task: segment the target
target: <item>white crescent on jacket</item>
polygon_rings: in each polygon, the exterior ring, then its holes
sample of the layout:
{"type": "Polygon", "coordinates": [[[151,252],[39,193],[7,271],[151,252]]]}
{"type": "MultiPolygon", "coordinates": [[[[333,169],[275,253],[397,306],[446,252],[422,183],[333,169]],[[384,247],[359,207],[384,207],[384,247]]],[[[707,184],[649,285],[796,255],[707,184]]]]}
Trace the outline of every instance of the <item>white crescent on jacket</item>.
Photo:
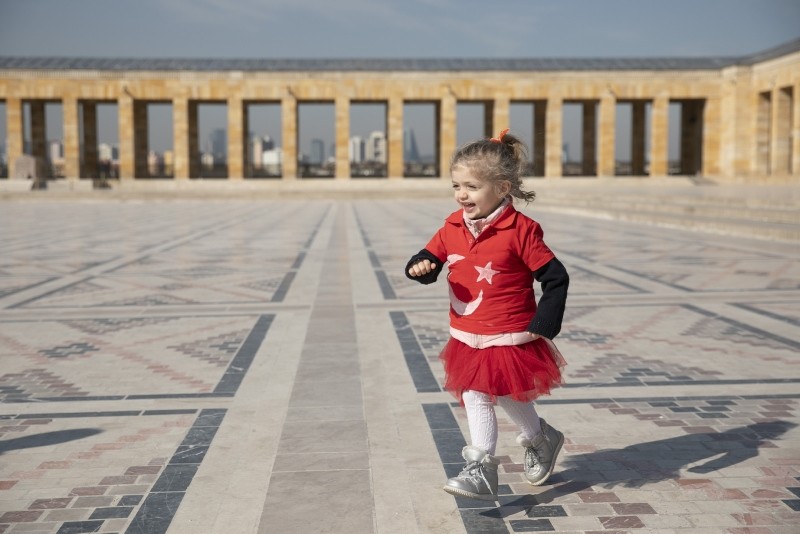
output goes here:
{"type": "Polygon", "coordinates": [[[458,315],[463,316],[471,315],[478,307],[481,303],[483,298],[483,290],[480,291],[479,294],[475,300],[468,302],[464,302],[457,298],[454,293],[450,284],[449,287],[450,304],[453,309],[458,315]]]}
{"type": "MultiPolygon", "coordinates": [[[[478,307],[482,301],[483,297],[483,291],[481,290],[478,296],[475,300],[468,302],[464,302],[457,298],[454,293],[451,286],[448,283],[449,289],[449,297],[451,306],[456,313],[461,316],[471,315],[478,307]]],[[[466,257],[456,254],[448,255],[447,260],[451,266],[466,257]]]]}

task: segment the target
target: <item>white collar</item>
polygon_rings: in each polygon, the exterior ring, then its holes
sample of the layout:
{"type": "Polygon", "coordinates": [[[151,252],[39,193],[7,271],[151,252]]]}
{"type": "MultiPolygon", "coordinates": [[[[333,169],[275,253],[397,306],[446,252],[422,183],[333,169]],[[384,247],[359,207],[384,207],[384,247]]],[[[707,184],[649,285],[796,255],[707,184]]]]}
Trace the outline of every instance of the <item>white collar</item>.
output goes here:
{"type": "Polygon", "coordinates": [[[463,218],[466,225],[473,237],[477,237],[485,228],[497,219],[511,202],[510,197],[505,197],[498,207],[490,214],[487,217],[473,220],[468,218],[464,212],[463,218]]]}

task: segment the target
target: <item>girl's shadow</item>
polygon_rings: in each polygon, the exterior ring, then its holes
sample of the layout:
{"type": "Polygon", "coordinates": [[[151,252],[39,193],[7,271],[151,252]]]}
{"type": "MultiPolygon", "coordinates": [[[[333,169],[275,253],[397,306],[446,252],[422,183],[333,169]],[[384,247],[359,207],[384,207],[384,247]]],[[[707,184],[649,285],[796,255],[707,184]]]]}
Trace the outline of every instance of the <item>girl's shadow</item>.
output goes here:
{"type": "MultiPolygon", "coordinates": [[[[549,503],[562,496],[588,490],[596,486],[608,489],[620,486],[635,488],[651,483],[681,478],[681,470],[689,466],[689,472],[701,475],[730,467],[758,455],[761,448],[775,448],[771,442],[798,425],[784,420],[765,423],[756,423],[718,433],[689,434],[667,439],[635,444],[621,449],[606,449],[588,453],[563,455],[548,483],[551,487],[542,493],[520,496],[500,496],[501,509],[549,503]]],[[[498,513],[496,508],[486,513],[495,517],[498,513]]]]}

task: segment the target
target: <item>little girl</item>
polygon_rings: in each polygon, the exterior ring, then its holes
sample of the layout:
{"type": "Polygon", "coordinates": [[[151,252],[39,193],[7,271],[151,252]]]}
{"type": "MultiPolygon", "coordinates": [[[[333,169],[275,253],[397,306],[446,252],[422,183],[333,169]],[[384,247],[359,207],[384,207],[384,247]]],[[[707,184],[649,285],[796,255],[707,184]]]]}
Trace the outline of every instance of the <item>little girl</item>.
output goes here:
{"type": "Polygon", "coordinates": [[[478,140],[459,148],[453,156],[450,167],[454,197],[460,208],[446,219],[445,224],[422,250],[411,258],[406,267],[407,276],[423,284],[435,282],[445,262],[449,262],[450,316],[450,339],[440,355],[446,373],[445,388],[459,398],[466,409],[471,442],[462,452],[466,465],[459,475],[448,480],[443,489],[452,494],[485,500],[496,500],[498,479],[495,452],[498,436],[494,403],[500,404],[521,430],[516,442],[525,448],[525,476],[531,485],[542,485],[552,472],[565,436],[538,416],[532,400],[561,384],[561,368],[566,364],[551,340],[559,333],[565,307],[569,278],[565,268],[543,241],[543,233],[539,224],[515,209],[512,201],[515,197],[530,203],[535,197],[535,192],[522,190],[521,170],[525,155],[525,146],[506,129],[496,138],[478,140]],[[541,282],[542,293],[537,307],[533,287],[534,279],[541,282]]]}

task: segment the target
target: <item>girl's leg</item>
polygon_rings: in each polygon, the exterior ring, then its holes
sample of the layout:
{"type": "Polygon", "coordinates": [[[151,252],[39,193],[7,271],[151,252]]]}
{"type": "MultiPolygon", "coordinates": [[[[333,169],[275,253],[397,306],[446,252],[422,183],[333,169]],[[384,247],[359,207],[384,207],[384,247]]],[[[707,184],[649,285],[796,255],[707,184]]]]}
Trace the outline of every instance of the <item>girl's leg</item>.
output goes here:
{"type": "Polygon", "coordinates": [[[521,432],[517,439],[517,443],[525,448],[525,455],[524,462],[525,476],[529,483],[537,486],[545,483],[553,471],[556,460],[564,441],[564,435],[540,419],[535,409],[533,402],[520,402],[508,397],[498,397],[498,402],[519,427],[521,432]]]}
{"type": "Polygon", "coordinates": [[[481,449],[490,455],[494,455],[498,438],[497,421],[494,406],[490,395],[475,391],[469,390],[463,393],[462,397],[466,409],[471,441],[472,446],[481,449]]]}
{"type": "Polygon", "coordinates": [[[497,402],[520,429],[520,431],[524,438],[530,440],[541,432],[541,422],[534,405],[532,401],[526,402],[517,401],[510,397],[498,397],[497,402]]]}

